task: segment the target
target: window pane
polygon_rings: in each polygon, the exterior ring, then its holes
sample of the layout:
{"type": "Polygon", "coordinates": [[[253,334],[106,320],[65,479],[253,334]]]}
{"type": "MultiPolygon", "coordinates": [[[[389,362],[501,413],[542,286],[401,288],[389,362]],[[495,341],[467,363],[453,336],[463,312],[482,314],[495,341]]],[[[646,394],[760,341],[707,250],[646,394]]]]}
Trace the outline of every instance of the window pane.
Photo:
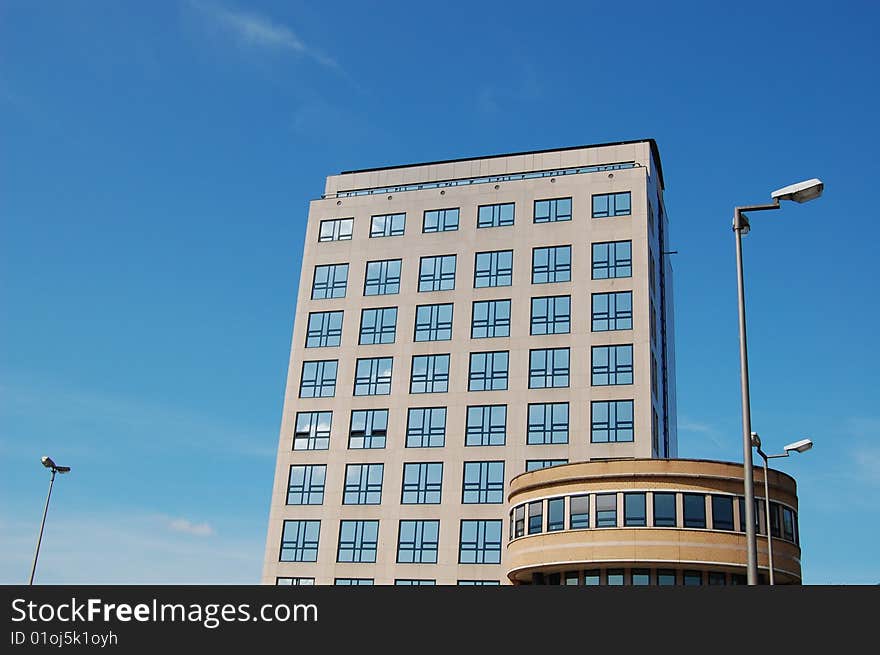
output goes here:
{"type": "Polygon", "coordinates": [[[689,528],[706,528],[706,521],[705,496],[702,494],[683,494],[683,503],[684,527],[689,528]]]}
{"type": "Polygon", "coordinates": [[[654,508],[654,525],[657,527],[676,527],[676,514],[675,493],[665,493],[653,492],[654,508]]]}
{"type": "Polygon", "coordinates": [[[468,406],[467,413],[466,435],[465,446],[501,446],[506,444],[506,405],[468,406]]]}

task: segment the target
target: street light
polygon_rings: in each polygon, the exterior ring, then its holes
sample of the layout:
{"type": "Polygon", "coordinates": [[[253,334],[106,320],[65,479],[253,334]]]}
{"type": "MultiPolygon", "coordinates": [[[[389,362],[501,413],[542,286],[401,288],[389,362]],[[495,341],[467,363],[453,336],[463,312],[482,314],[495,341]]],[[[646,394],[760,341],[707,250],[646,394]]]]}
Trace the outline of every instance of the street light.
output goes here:
{"type": "Polygon", "coordinates": [[[809,439],[803,439],[788,445],[784,447],[784,453],[771,455],[767,455],[761,448],[761,440],[757,432],[751,432],[751,438],[752,444],[762,458],[764,463],[765,511],[765,518],[768,553],[769,585],[774,585],[774,567],[772,549],[772,543],[768,475],[768,459],[787,457],[793,452],[804,453],[812,448],[813,442],[809,439]]]}
{"type": "Polygon", "coordinates": [[[733,226],[736,238],[736,250],[738,286],[741,380],[743,439],[745,506],[746,535],[747,539],[747,581],[749,585],[757,585],[757,541],[755,528],[750,409],[745,306],[742,249],[742,236],[750,232],[750,224],[745,212],[752,212],[779,209],[781,200],[788,200],[801,203],[820,197],[825,185],[818,179],[814,178],[778,189],[771,194],[772,204],[735,207],[733,226]]]}
{"type": "Polygon", "coordinates": [[[34,577],[47,514],[56,473],[66,474],[71,470],[69,466],[58,466],[49,456],[42,456],[41,461],[44,467],[51,469],[51,475],[48,493],[41,524],[32,569],[30,576],[29,585],[33,585],[34,577]]]}

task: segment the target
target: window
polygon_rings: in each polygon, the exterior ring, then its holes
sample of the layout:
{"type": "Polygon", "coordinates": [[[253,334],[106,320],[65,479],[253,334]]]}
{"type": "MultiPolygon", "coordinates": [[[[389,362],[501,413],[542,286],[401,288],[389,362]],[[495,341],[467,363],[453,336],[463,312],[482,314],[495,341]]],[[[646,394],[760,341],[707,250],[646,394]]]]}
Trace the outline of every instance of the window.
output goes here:
{"type": "Polygon", "coordinates": [[[372,216],[371,221],[370,238],[401,236],[404,234],[406,213],[396,213],[398,214],[380,215],[372,216]]]}
{"type": "Polygon", "coordinates": [[[401,504],[439,504],[441,499],[443,463],[405,463],[403,471],[402,494],[401,504]]]}
{"type": "Polygon", "coordinates": [[[792,542],[796,542],[795,515],[792,509],[782,506],[782,538],[792,542]]]}
{"type": "Polygon", "coordinates": [[[508,383],[508,351],[497,351],[493,352],[470,353],[469,383],[468,390],[473,391],[506,390],[508,383]]]}
{"type": "Polygon", "coordinates": [[[528,504],[528,518],[527,533],[530,535],[540,533],[542,532],[543,516],[543,501],[536,501],[528,504]]]}
{"type": "Polygon", "coordinates": [[[711,586],[722,586],[726,584],[726,578],[725,573],[721,572],[708,572],[708,584],[711,586]]]}
{"type": "Polygon", "coordinates": [[[646,502],[646,493],[624,493],[624,527],[643,527],[647,525],[646,502]]]}
{"type": "Polygon", "coordinates": [[[619,216],[631,214],[631,192],[623,192],[594,195],[592,197],[592,218],[598,218],[619,216]]]}
{"type": "Polygon", "coordinates": [[[676,573],[674,570],[666,569],[657,569],[657,582],[658,586],[676,586],[676,573]]]}
{"type": "Polygon", "coordinates": [[[632,291],[624,292],[592,294],[592,331],[632,330],[632,291]]]}
{"type": "Polygon", "coordinates": [[[471,406],[467,409],[465,446],[503,446],[506,442],[506,419],[507,409],[506,405],[486,405],[482,406],[471,406]]]}
{"type": "Polygon", "coordinates": [[[362,309],[359,341],[359,345],[391,344],[395,342],[396,330],[397,308],[393,307],[386,308],[362,309]]]}
{"type": "Polygon", "coordinates": [[[683,494],[683,505],[684,527],[689,528],[706,528],[706,517],[705,496],[702,494],[689,494],[683,494]]]}
{"type": "Polygon", "coordinates": [[[335,392],[337,369],[337,360],[323,360],[321,361],[305,361],[303,365],[299,396],[301,398],[333,397],[335,392]]]}
{"type": "Polygon", "coordinates": [[[436,585],[436,580],[428,579],[395,579],[394,585],[399,586],[432,586],[436,585]]]}
{"type": "Polygon", "coordinates": [[[570,332],[570,296],[556,296],[552,297],[537,297],[531,299],[531,335],[564,334],[570,332]]]}
{"type": "Polygon", "coordinates": [[[320,265],[315,267],[311,297],[312,300],[323,299],[344,298],[346,294],[348,270],[349,266],[347,264],[340,264],[320,265]]]}
{"type": "Polygon", "coordinates": [[[340,528],[337,555],[337,562],[376,562],[379,521],[375,520],[342,520],[340,524],[340,528]]]}
{"type": "Polygon", "coordinates": [[[408,418],[406,442],[406,447],[414,448],[425,447],[443,447],[445,443],[446,419],[446,407],[434,407],[432,408],[410,408],[408,412],[408,418]]]}
{"type": "Polygon", "coordinates": [[[650,579],[650,569],[633,569],[631,572],[632,586],[646,586],[651,584],[650,579]]]}
{"type": "Polygon", "coordinates": [[[459,563],[464,564],[498,564],[501,560],[501,544],[502,520],[461,520],[459,563]]]}
{"type": "Polygon", "coordinates": [[[596,494],[596,527],[617,527],[617,494],[596,494]]]}
{"type": "Polygon", "coordinates": [[[569,403],[546,403],[544,404],[529,404],[528,409],[527,444],[532,445],[560,444],[569,443],[569,403]]]}
{"type": "Polygon", "coordinates": [[[555,349],[539,349],[530,351],[529,384],[530,389],[540,388],[569,387],[569,348],[557,348],[555,349]]]}
{"type": "Polygon", "coordinates": [[[399,533],[397,559],[397,563],[437,563],[439,520],[402,520],[399,524],[399,533]]]}
{"type": "Polygon", "coordinates": [[[632,276],[632,264],[631,241],[618,241],[614,242],[592,243],[592,279],[628,278],[632,276]]]}
{"type": "Polygon", "coordinates": [[[371,578],[336,578],[334,582],[334,586],[373,586],[375,581],[371,578]]]}
{"type": "Polygon", "coordinates": [[[702,586],[702,572],[698,571],[688,570],[683,571],[683,582],[685,586],[702,586]]]}
{"type": "Polygon", "coordinates": [[[624,585],[624,571],[621,569],[609,569],[607,572],[607,586],[620,586],[624,585]]]}
{"type": "Polygon", "coordinates": [[[564,584],[567,586],[577,586],[579,583],[579,573],[576,571],[567,571],[564,575],[564,584]]]}
{"type": "Polygon", "coordinates": [[[420,264],[418,292],[442,291],[455,289],[456,254],[441,256],[421,257],[420,264]]]}
{"type": "Polygon", "coordinates": [[[387,433],[388,409],[370,409],[368,410],[354,410],[351,414],[349,441],[348,445],[349,449],[373,449],[385,448],[387,433]]]}
{"type": "Polygon", "coordinates": [[[542,200],[536,200],[534,203],[534,222],[539,223],[563,221],[570,221],[572,217],[572,200],[569,196],[568,198],[562,198],[542,200]]]}
{"type": "Polygon", "coordinates": [[[633,400],[620,400],[618,401],[595,401],[591,403],[591,441],[595,443],[612,442],[630,442],[634,440],[633,417],[633,400]]]}
{"type": "Polygon", "coordinates": [[[350,505],[376,505],[381,504],[383,474],[384,464],[346,464],[346,469],[343,493],[343,504],[350,505]]]}
{"type": "Polygon", "coordinates": [[[598,586],[600,583],[600,571],[595,569],[593,570],[584,570],[584,586],[598,586]]]}
{"type": "Polygon", "coordinates": [[[499,586],[500,582],[496,580],[458,580],[457,583],[460,586],[499,586]]]}
{"type": "Polygon", "coordinates": [[[615,346],[592,346],[592,386],[625,385],[633,384],[633,345],[617,345],[615,346]]]}
{"type": "Polygon", "coordinates": [[[281,544],[280,561],[285,562],[316,562],[318,549],[320,528],[320,521],[316,520],[284,520],[281,544]]]}
{"type": "MultiPolygon", "coordinates": [[[[763,530],[764,526],[760,520],[760,513],[759,508],[763,506],[763,502],[756,499],[754,503],[754,510],[753,514],[755,522],[756,533],[761,534],[765,534],[763,530]]],[[[739,532],[746,532],[745,502],[743,497],[738,497],[739,515],[739,532]]]]}
{"type": "Polygon", "coordinates": [[[571,280],[571,245],[534,248],[532,258],[532,284],[567,282],[571,280]]]}
{"type": "Polygon", "coordinates": [[[590,499],[589,495],[579,495],[569,497],[570,510],[569,529],[585,529],[590,527],[590,499]]]}
{"type": "Polygon", "coordinates": [[[401,272],[401,259],[392,260],[372,261],[367,263],[365,280],[364,293],[365,296],[379,295],[391,295],[399,293],[401,272]]]}
{"type": "Polygon", "coordinates": [[[565,506],[565,498],[556,498],[548,500],[547,505],[547,532],[564,530],[565,506]]]}
{"type": "Polygon", "coordinates": [[[526,460],[526,472],[539,470],[569,463],[567,459],[545,459],[541,460],[526,460]]]}
{"type": "Polygon", "coordinates": [[[448,391],[449,373],[449,354],[440,355],[425,355],[413,356],[412,362],[410,394],[426,393],[444,393],[448,391]]]}
{"type": "Polygon", "coordinates": [[[780,507],[778,503],[772,502],[770,504],[770,517],[771,533],[772,537],[779,538],[781,537],[779,514],[780,507]]]}
{"type": "Polygon", "coordinates": [[[326,473],[326,465],[296,465],[290,467],[287,501],[287,505],[321,505],[323,501],[326,473]]]}
{"type": "Polygon", "coordinates": [[[319,237],[319,242],[350,240],[352,239],[353,223],[353,218],[336,219],[324,220],[320,222],[319,237]]]}
{"type": "Polygon", "coordinates": [[[418,342],[452,340],[453,304],[447,304],[421,305],[416,307],[415,328],[415,335],[414,340],[418,342]]]}
{"type": "Polygon", "coordinates": [[[510,286],[512,283],[513,253],[512,249],[502,251],[482,252],[476,253],[475,259],[474,288],[510,286]]]}
{"type": "Polygon", "coordinates": [[[524,535],[525,525],[525,505],[521,505],[516,507],[512,515],[512,538],[517,538],[524,535]]]}
{"type": "Polygon", "coordinates": [[[296,416],[293,444],[293,450],[325,450],[329,448],[329,441],[331,428],[332,412],[299,412],[296,416]]]}
{"type": "Polygon", "coordinates": [[[388,357],[372,358],[357,359],[354,388],[354,396],[375,395],[387,395],[391,393],[392,370],[393,358],[388,357]]]}
{"type": "Polygon", "coordinates": [[[734,530],[733,511],[733,498],[730,496],[711,495],[713,529],[732,531],[734,530]]]}
{"type": "Polygon", "coordinates": [[[500,504],[504,502],[503,492],[504,488],[504,461],[485,461],[481,462],[464,462],[462,504],[500,504]]]}
{"type": "Polygon", "coordinates": [[[477,228],[483,228],[514,225],[515,206],[513,202],[501,204],[486,205],[478,207],[478,213],[477,228]]]}
{"type": "Polygon", "coordinates": [[[423,233],[454,231],[458,230],[459,224],[459,208],[451,208],[445,209],[425,211],[423,219],[423,233]]]}
{"type": "Polygon", "coordinates": [[[314,578],[306,577],[276,577],[276,586],[301,586],[314,585],[314,578]]]}
{"type": "Polygon", "coordinates": [[[339,346],[341,339],[343,315],[343,311],[335,311],[333,312],[326,312],[310,313],[308,321],[306,343],[306,348],[329,347],[339,346]]]}
{"type": "Polygon", "coordinates": [[[505,337],[510,336],[511,300],[490,300],[474,302],[472,312],[471,338],[482,338],[505,337]]]}
{"type": "Polygon", "coordinates": [[[677,523],[676,514],[676,504],[675,493],[665,493],[653,492],[654,522],[654,527],[676,527],[677,523]]]}

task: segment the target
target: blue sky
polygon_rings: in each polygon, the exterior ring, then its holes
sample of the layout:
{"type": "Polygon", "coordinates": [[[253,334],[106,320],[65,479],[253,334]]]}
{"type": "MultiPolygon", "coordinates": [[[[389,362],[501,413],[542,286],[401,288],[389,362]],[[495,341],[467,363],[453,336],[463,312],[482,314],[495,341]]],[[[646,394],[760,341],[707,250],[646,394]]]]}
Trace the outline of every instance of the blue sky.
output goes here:
{"type": "Polygon", "coordinates": [[[780,461],[799,480],[806,583],[880,583],[878,510],[873,498],[880,492],[880,412],[878,388],[876,206],[869,194],[877,179],[877,5],[873,3],[670,3],[364,3],[180,1],[59,3],[5,0],[0,12],[0,583],[26,582],[48,478],[38,459],[46,453],[75,470],[56,484],[37,576],[43,582],[255,582],[259,580],[308,201],[322,193],[324,175],[354,168],[653,137],[661,148],[675,259],[680,455],[741,461],[734,241],[730,226],[733,205],[767,201],[771,190],[808,177],[822,177],[827,193],[817,202],[754,216],[745,242],[754,427],[771,451],[806,434],[817,443],[810,453],[780,461]]]}

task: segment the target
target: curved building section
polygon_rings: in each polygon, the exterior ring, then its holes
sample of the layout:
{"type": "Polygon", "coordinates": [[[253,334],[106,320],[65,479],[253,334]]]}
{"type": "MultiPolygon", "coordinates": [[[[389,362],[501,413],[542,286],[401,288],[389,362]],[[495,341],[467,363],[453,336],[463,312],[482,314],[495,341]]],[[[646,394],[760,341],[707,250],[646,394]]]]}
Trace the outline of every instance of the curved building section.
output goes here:
{"type": "MultiPolygon", "coordinates": [[[[505,573],[512,584],[625,585],[653,584],[658,585],[746,584],[746,548],[742,464],[714,461],[679,459],[633,459],[582,462],[528,472],[512,479],[507,505],[509,527],[505,573]]],[[[796,483],[793,478],[772,468],[769,472],[770,517],[775,584],[801,584],[796,483]]],[[[758,563],[761,582],[767,581],[768,558],[763,470],[755,467],[756,512],[758,524],[758,563]]]]}

